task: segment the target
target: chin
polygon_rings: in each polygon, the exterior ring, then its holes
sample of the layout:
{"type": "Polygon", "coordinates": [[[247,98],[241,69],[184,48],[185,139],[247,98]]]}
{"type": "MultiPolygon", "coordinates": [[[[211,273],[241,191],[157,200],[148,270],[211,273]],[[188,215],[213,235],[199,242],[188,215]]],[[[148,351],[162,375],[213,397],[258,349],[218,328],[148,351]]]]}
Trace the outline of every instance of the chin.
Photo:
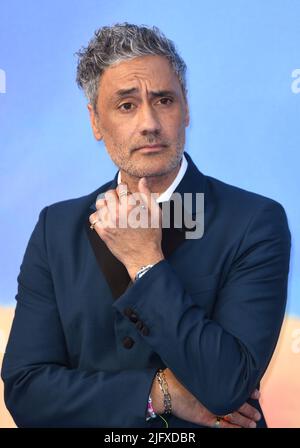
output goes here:
{"type": "Polygon", "coordinates": [[[145,163],[144,167],[143,165],[139,165],[139,169],[136,170],[138,174],[138,177],[153,177],[162,176],[167,174],[175,168],[167,162],[165,163],[155,164],[151,164],[151,166],[147,167],[145,163]],[[152,165],[157,165],[155,166],[152,165]]]}
{"type": "Polygon", "coordinates": [[[136,153],[134,157],[132,157],[126,167],[122,167],[127,173],[133,176],[138,177],[153,177],[166,175],[176,168],[178,164],[181,157],[178,156],[178,154],[170,153],[167,149],[159,153],[147,154],[140,154],[136,153]]]}

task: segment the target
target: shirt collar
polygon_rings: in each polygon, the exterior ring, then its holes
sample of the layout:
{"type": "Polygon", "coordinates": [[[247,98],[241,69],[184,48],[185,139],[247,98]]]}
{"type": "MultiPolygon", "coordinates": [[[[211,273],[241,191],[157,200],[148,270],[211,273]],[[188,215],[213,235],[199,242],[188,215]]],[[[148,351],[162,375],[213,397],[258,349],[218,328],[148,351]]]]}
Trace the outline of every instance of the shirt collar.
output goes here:
{"type": "MultiPolygon", "coordinates": [[[[156,199],[157,203],[168,201],[175,190],[177,186],[183,178],[188,166],[188,163],[184,154],[183,154],[181,162],[180,168],[174,180],[171,184],[165,191],[161,193],[159,197],[156,199]]],[[[121,181],[121,173],[120,171],[118,172],[117,183],[119,184],[121,181]]]]}

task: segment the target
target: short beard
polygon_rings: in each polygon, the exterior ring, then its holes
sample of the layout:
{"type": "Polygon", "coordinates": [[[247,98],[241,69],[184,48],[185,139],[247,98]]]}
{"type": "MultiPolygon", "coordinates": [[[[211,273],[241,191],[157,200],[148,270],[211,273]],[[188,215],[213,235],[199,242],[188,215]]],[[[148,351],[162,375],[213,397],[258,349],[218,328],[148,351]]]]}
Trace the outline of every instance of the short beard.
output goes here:
{"type": "Polygon", "coordinates": [[[181,160],[184,152],[184,148],[182,144],[178,144],[175,155],[168,162],[167,166],[163,166],[161,170],[153,173],[150,169],[145,168],[145,169],[138,167],[130,161],[126,161],[123,164],[123,159],[119,160],[113,159],[111,153],[110,155],[113,161],[118,168],[123,171],[130,176],[138,178],[147,177],[160,177],[164,176],[172,171],[177,167],[181,160]]]}

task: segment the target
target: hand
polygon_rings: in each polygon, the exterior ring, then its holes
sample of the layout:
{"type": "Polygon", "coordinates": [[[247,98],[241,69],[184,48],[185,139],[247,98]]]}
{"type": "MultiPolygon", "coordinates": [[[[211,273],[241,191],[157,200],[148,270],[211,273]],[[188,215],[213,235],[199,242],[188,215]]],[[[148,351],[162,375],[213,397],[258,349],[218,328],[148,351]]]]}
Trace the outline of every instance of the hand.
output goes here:
{"type": "Polygon", "coordinates": [[[164,258],[161,247],[162,234],[161,223],[162,221],[161,210],[155,199],[148,188],[146,178],[141,178],[138,184],[139,192],[132,194],[122,195],[122,192],[127,191],[127,184],[119,184],[116,190],[110,190],[105,193],[105,198],[99,199],[96,203],[97,211],[90,215],[89,219],[91,223],[100,218],[102,222],[97,222],[94,228],[100,237],[105,243],[114,256],[120,260],[126,268],[132,280],[139,269],[144,265],[157,263],[164,258]],[[145,207],[143,210],[139,204],[145,207]],[[157,226],[151,226],[152,223],[157,226]]]}
{"type": "MultiPolygon", "coordinates": [[[[196,424],[213,427],[216,421],[216,416],[213,414],[206,408],[179,382],[170,369],[166,368],[164,371],[168,385],[169,392],[171,396],[172,404],[172,414],[179,418],[196,424]]],[[[254,407],[246,403],[235,412],[226,416],[226,420],[222,419],[220,423],[220,428],[245,428],[256,427],[256,422],[262,417],[254,407]]],[[[163,394],[159,386],[157,379],[155,378],[152,385],[151,394],[153,408],[156,413],[161,414],[164,412],[163,399],[163,394]]],[[[251,398],[258,399],[260,395],[259,391],[256,390],[251,396],[251,398]]]]}

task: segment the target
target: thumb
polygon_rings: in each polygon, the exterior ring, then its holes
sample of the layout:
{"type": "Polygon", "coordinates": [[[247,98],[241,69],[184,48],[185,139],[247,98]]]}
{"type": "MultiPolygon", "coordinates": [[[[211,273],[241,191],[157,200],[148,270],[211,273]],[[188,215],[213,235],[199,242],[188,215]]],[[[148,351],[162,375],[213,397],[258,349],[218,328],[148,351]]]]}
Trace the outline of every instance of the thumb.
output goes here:
{"type": "Polygon", "coordinates": [[[151,203],[151,192],[149,189],[146,177],[143,177],[139,180],[138,185],[138,189],[144,203],[149,207],[151,203]]]}
{"type": "Polygon", "coordinates": [[[148,208],[155,207],[156,202],[154,197],[148,185],[147,179],[146,177],[142,177],[139,181],[138,185],[139,193],[141,194],[142,200],[143,200],[146,205],[147,203],[148,208]]]}
{"type": "Polygon", "coordinates": [[[138,183],[138,186],[139,192],[149,194],[150,192],[147,181],[147,179],[146,177],[141,177],[138,183]]]}

